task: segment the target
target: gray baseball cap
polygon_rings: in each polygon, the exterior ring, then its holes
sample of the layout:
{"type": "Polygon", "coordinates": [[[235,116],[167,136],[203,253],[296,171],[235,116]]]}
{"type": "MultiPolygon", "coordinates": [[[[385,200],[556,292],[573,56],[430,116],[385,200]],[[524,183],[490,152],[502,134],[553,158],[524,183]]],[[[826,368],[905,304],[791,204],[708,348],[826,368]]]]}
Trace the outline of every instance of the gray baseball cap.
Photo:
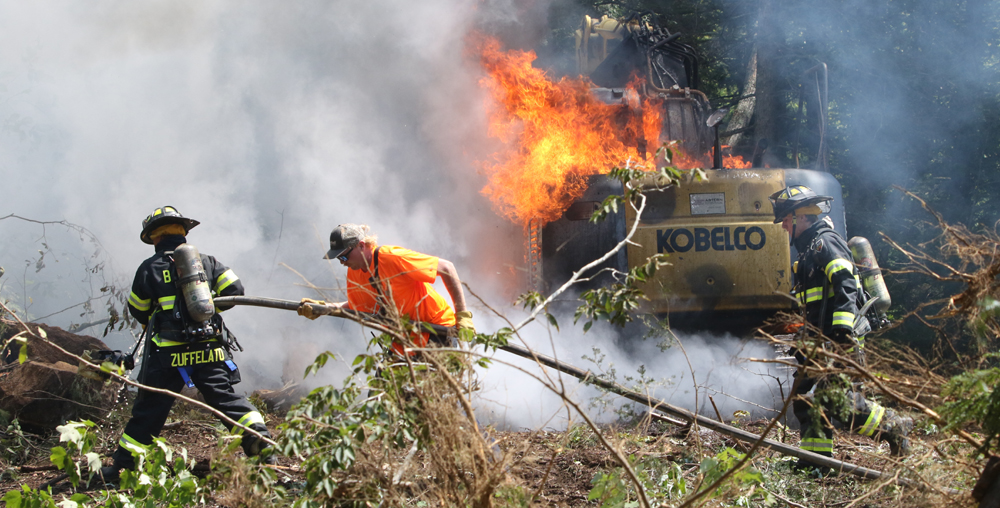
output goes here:
{"type": "Polygon", "coordinates": [[[360,225],[352,224],[343,224],[338,226],[331,232],[330,239],[330,249],[323,258],[326,259],[335,259],[348,251],[358,245],[364,237],[364,230],[360,225]]]}

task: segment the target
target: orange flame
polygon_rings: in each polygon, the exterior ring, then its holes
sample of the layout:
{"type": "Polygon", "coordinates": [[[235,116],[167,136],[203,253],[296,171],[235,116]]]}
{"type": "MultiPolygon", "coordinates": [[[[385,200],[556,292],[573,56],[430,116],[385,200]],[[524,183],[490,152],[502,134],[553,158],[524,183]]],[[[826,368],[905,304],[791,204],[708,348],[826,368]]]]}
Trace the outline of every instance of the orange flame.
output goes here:
{"type": "MultiPolygon", "coordinates": [[[[489,75],[479,83],[491,93],[489,135],[503,142],[506,147],[481,166],[489,181],[481,192],[490,198],[499,214],[525,227],[534,218],[543,224],[557,219],[587,188],[588,176],[607,173],[614,167],[626,164],[651,166],[653,161],[649,160],[659,146],[662,105],[657,99],[647,99],[641,108],[638,90],[643,84],[640,77],[632,81],[621,98],[621,104],[606,104],[592,94],[590,80],[563,78],[553,83],[542,70],[532,67],[536,53],[512,50],[504,52],[496,39],[484,38],[479,42],[480,62],[489,75]]],[[[710,166],[711,154],[698,157],[683,153],[674,145],[672,164],[683,170],[710,166]]],[[[724,168],[750,167],[739,157],[725,156],[724,168]]]]}
{"type": "MultiPolygon", "coordinates": [[[[707,153],[700,157],[695,157],[685,152],[675,145],[670,147],[673,157],[669,165],[686,170],[698,168],[712,167],[713,155],[711,152],[707,153]]],[[[722,167],[728,169],[740,169],[751,168],[752,161],[744,161],[742,156],[727,155],[726,153],[729,146],[722,145],[723,154],[722,161],[722,167]]]]}
{"type": "MultiPolygon", "coordinates": [[[[536,53],[517,51],[503,52],[497,40],[487,39],[482,44],[480,61],[489,74],[480,84],[489,90],[493,102],[489,134],[503,141],[507,148],[494,156],[495,161],[482,163],[489,182],[481,192],[490,198],[499,212],[516,223],[525,224],[533,218],[548,222],[559,218],[564,210],[586,190],[588,176],[605,173],[629,160],[643,160],[647,155],[638,153],[637,133],[652,141],[649,148],[654,148],[659,135],[658,108],[647,108],[642,118],[626,106],[608,105],[594,97],[587,80],[563,78],[557,82],[550,81],[543,71],[532,67],[536,53]]],[[[624,98],[638,103],[638,94],[630,89],[624,98]]]]}

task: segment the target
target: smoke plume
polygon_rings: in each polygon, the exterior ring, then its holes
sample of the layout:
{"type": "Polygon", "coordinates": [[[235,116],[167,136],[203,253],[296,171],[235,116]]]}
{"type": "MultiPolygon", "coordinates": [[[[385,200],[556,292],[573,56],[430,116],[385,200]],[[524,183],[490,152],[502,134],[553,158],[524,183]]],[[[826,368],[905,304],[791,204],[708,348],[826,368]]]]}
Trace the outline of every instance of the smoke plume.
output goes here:
{"type": "MultiPolygon", "coordinates": [[[[3,176],[0,260],[7,274],[0,280],[0,294],[24,316],[64,328],[105,318],[108,287],[128,290],[135,269],[153,250],[139,241],[140,221],[156,207],[169,204],[202,223],[188,235],[188,241],[235,270],[251,295],[293,299],[305,297],[343,300],[344,269],[323,259],[330,229],[343,222],[368,223],[383,244],[396,244],[453,260],[465,282],[492,305],[506,311],[505,280],[517,271],[495,253],[521,250],[521,230],[498,218],[479,191],[485,185],[473,164],[495,150],[487,135],[478,60],[465,53],[465,39],[473,30],[499,36],[511,47],[533,47],[547,34],[546,2],[447,0],[412,2],[225,2],[100,0],[96,2],[0,3],[0,172],[3,176]]],[[[347,362],[364,349],[368,331],[334,319],[311,321],[278,310],[238,308],[226,312],[227,321],[246,351],[237,356],[245,382],[237,389],[276,388],[288,370],[298,374],[319,351],[330,350],[347,362]]],[[[486,373],[484,399],[498,401],[500,406],[484,404],[485,418],[513,427],[540,425],[551,401],[522,399],[521,379],[500,367],[486,373]]],[[[649,362],[653,377],[675,378],[672,395],[687,404],[685,364],[668,355],[649,362]]],[[[577,364],[599,334],[568,331],[552,339],[562,358],[577,364]]],[[[598,342],[620,373],[633,373],[638,364],[615,353],[612,342],[598,342]]],[[[713,358],[704,375],[725,368],[711,340],[687,356],[713,358]]],[[[129,349],[134,340],[130,333],[114,331],[103,339],[113,348],[129,349]]],[[[504,324],[473,302],[480,330],[491,330],[504,324]]],[[[345,364],[328,370],[326,380],[339,380],[349,370],[345,364]]],[[[84,332],[100,335],[102,323],[84,332]]],[[[525,333],[546,337],[541,327],[525,333]]]]}

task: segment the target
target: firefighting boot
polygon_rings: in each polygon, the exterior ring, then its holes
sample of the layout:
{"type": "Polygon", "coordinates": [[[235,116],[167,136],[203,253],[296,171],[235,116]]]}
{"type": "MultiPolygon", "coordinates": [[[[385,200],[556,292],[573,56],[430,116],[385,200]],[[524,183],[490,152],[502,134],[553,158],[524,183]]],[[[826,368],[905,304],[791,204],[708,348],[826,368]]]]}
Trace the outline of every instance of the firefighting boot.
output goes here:
{"type": "MultiPolygon", "coordinates": [[[[243,438],[242,445],[245,454],[249,457],[259,456],[261,463],[268,465],[275,465],[277,462],[274,454],[275,450],[265,441],[254,436],[250,435],[243,438]]],[[[262,432],[267,432],[265,428],[262,432]]]]}
{"type": "Polygon", "coordinates": [[[102,481],[106,484],[117,484],[120,479],[121,471],[125,469],[133,470],[135,469],[135,465],[134,461],[123,461],[116,458],[113,460],[112,465],[102,467],[97,476],[97,480],[102,481]]]}
{"type": "Polygon", "coordinates": [[[913,427],[913,420],[908,417],[901,417],[892,410],[887,410],[879,427],[879,438],[885,441],[889,444],[891,454],[895,456],[905,456],[909,453],[910,449],[908,434],[913,427]]]}
{"type": "MultiPolygon", "coordinates": [[[[800,458],[792,466],[793,470],[815,478],[822,478],[831,475],[832,471],[830,467],[819,465],[807,459],[800,458]]],[[[814,452],[823,456],[832,458],[832,452],[814,452]]]]}

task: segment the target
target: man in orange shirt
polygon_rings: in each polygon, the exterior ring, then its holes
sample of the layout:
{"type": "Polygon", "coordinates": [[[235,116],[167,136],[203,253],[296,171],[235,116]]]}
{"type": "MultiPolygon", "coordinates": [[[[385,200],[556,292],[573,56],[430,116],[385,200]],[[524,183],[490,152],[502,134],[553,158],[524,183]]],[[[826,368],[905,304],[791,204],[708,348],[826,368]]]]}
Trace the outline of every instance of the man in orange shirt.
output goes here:
{"type": "MultiPolygon", "coordinates": [[[[347,269],[347,302],[327,303],[303,298],[303,303],[323,303],[330,309],[348,308],[355,311],[390,317],[406,317],[413,321],[475,331],[471,311],[467,310],[460,279],[453,263],[448,260],[420,253],[398,246],[378,246],[376,236],[371,234],[368,225],[344,224],[334,229],[330,237],[330,249],[323,259],[338,259],[347,269]],[[439,275],[452,300],[454,309],[448,305],[442,296],[433,288],[433,284],[439,275]]],[[[414,337],[415,346],[425,347],[431,339],[446,346],[449,342],[447,338],[425,333],[414,337]]],[[[316,313],[311,305],[301,305],[298,313],[312,320],[326,312],[316,313]]],[[[402,346],[393,344],[397,353],[402,353],[402,346]]]]}

